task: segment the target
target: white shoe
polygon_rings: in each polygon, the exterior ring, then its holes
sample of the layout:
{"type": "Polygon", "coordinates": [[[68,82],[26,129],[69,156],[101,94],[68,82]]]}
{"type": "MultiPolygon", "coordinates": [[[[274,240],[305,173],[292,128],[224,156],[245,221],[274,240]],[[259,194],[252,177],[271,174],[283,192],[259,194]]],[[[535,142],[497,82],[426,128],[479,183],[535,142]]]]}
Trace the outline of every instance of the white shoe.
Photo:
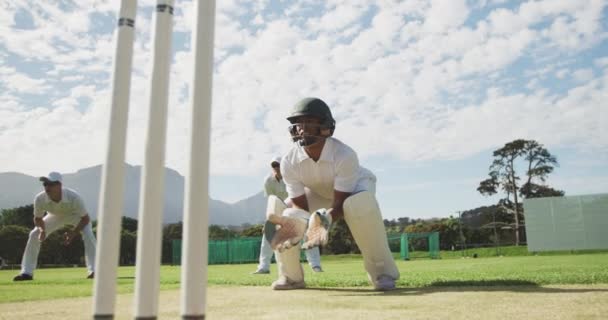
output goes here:
{"type": "Polygon", "coordinates": [[[274,290],[288,290],[301,289],[305,288],[305,284],[304,281],[295,282],[290,280],[286,277],[280,277],[280,278],[272,283],[271,288],[274,290]]]}
{"type": "Polygon", "coordinates": [[[374,285],[375,290],[383,291],[387,291],[394,290],[396,286],[395,285],[395,279],[387,275],[379,275],[374,285]]]}
{"type": "Polygon", "coordinates": [[[312,267],[313,272],[317,273],[322,272],[323,272],[322,268],[319,266],[314,266],[316,267],[312,267]]]}

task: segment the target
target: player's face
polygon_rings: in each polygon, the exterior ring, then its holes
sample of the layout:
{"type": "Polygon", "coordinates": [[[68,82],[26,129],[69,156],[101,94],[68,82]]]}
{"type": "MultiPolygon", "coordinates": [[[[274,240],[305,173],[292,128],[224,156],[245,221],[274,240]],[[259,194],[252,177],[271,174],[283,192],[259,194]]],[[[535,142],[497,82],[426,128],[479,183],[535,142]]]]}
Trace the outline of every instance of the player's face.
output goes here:
{"type": "Polygon", "coordinates": [[[321,141],[323,137],[321,134],[321,119],[315,117],[309,116],[303,116],[295,119],[289,129],[291,135],[293,140],[302,146],[309,146],[316,143],[321,141]]]}
{"type": "Polygon", "coordinates": [[[280,174],[280,164],[277,162],[273,162],[271,165],[272,169],[275,174],[280,174]]]}
{"type": "Polygon", "coordinates": [[[46,194],[50,196],[54,196],[58,194],[61,190],[61,184],[60,182],[56,182],[44,181],[43,184],[46,194]]]}
{"type": "Polygon", "coordinates": [[[320,127],[321,120],[315,117],[307,116],[302,116],[304,117],[297,118],[293,125],[294,125],[295,130],[298,135],[319,135],[320,127]]]}

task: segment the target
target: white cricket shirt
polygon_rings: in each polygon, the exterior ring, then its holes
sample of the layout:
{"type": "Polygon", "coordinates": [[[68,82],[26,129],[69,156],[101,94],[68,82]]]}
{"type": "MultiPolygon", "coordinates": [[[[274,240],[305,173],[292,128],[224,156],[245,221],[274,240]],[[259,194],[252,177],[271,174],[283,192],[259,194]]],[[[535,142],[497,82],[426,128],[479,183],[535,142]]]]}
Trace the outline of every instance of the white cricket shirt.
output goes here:
{"type": "Polygon", "coordinates": [[[74,190],[67,188],[62,188],[62,198],[60,202],[55,202],[51,200],[47,194],[43,191],[36,195],[34,202],[34,215],[37,217],[43,217],[45,211],[55,215],[65,216],[72,215],[77,215],[81,217],[87,215],[88,213],[81,197],[74,190]]]}
{"type": "Polygon", "coordinates": [[[283,157],[281,164],[281,171],[289,198],[295,198],[305,194],[305,187],[322,197],[331,200],[334,195],[334,190],[352,193],[365,190],[363,189],[359,190],[358,182],[365,179],[370,179],[375,182],[376,178],[371,171],[360,166],[356,152],[351,148],[337,139],[330,137],[326,139],[319,161],[316,162],[307,155],[303,147],[297,146],[290,150],[288,154],[283,157]]]}
{"type": "Polygon", "coordinates": [[[264,185],[264,192],[266,197],[273,195],[277,196],[280,200],[285,200],[287,197],[286,187],[282,178],[280,181],[275,178],[274,174],[271,174],[266,177],[264,185]]]}

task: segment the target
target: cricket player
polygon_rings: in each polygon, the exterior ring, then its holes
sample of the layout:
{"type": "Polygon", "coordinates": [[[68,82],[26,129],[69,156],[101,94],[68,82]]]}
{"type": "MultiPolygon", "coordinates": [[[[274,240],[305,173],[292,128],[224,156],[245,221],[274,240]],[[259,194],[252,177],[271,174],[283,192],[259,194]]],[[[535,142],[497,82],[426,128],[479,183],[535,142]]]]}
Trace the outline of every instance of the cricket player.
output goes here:
{"type": "Polygon", "coordinates": [[[14,277],[13,281],[22,281],[33,280],[33,274],[36,267],[41,244],[51,233],[65,225],[71,225],[75,226],[71,232],[64,233],[64,245],[69,245],[76,236],[80,233],[84,242],[85,256],[89,279],[94,278],[96,240],[92,230],[90,218],[81,197],[74,190],[62,187],[62,175],[57,172],[52,172],[45,176],[38,179],[43,183],[44,191],[39,193],[34,200],[34,229],[30,232],[29,237],[22,260],[21,273],[14,277]]]}
{"type": "MultiPolygon", "coordinates": [[[[272,172],[265,178],[264,187],[264,193],[266,197],[273,195],[281,199],[287,199],[287,194],[285,185],[280,170],[281,157],[274,157],[271,161],[272,172]]],[[[259,264],[256,271],[251,274],[269,274],[271,261],[271,260],[274,253],[264,233],[262,240],[260,249],[259,264]]],[[[315,272],[322,272],[319,247],[315,246],[305,251],[306,258],[314,273],[315,272]]]]}
{"type": "Polygon", "coordinates": [[[290,123],[289,131],[295,145],[281,160],[281,171],[292,207],[290,209],[279,197],[270,196],[268,200],[267,215],[268,221],[276,224],[275,233],[268,237],[277,257],[279,277],[272,285],[273,290],[287,290],[304,288],[305,284],[301,265],[299,261],[300,249],[299,241],[307,234],[303,248],[327,244],[330,225],[337,219],[344,218],[363,256],[365,269],[371,282],[376,290],[391,290],[395,288],[395,282],[399,277],[399,272],[389,248],[382,217],[375,195],[376,177],[368,170],[360,166],[356,152],[344,143],[332,137],[334,132],[336,123],[327,104],[318,98],[305,98],[296,104],[291,114],[286,118],[290,123]]]}

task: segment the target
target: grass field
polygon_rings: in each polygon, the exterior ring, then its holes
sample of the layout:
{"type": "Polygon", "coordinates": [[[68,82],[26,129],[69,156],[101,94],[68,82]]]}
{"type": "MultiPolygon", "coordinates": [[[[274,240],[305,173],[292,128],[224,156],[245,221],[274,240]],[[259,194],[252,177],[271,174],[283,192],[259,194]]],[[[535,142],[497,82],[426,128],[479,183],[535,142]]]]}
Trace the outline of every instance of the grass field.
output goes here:
{"type": "MultiPolygon", "coordinates": [[[[596,253],[594,254],[531,256],[443,259],[436,260],[418,259],[407,261],[396,260],[402,275],[397,284],[400,288],[475,287],[566,285],[573,284],[608,284],[608,253],[596,253]]],[[[60,269],[40,269],[36,271],[35,280],[30,282],[13,282],[11,278],[19,272],[15,270],[0,270],[0,303],[82,297],[91,295],[93,281],[85,279],[86,271],[82,268],[62,268],[60,269]]],[[[308,266],[304,268],[306,275],[306,283],[309,288],[355,288],[370,289],[360,255],[340,255],[338,256],[323,256],[322,261],[325,273],[313,273],[308,266]]],[[[276,277],[276,265],[272,264],[271,275],[250,275],[255,268],[254,263],[240,265],[213,265],[208,268],[208,278],[210,286],[269,286],[276,277]]],[[[180,268],[176,266],[163,266],[161,270],[161,290],[179,289],[180,268]]],[[[118,293],[129,293],[133,292],[135,271],[134,267],[119,267],[118,293]]]]}
{"type": "MultiPolygon", "coordinates": [[[[477,250],[479,258],[450,258],[434,260],[418,259],[397,262],[401,275],[397,289],[389,292],[374,292],[367,282],[360,255],[323,256],[322,260],[325,273],[313,273],[305,266],[307,289],[285,292],[273,291],[268,287],[276,277],[276,265],[272,266],[271,275],[250,275],[255,268],[254,264],[210,266],[206,313],[207,319],[293,319],[297,320],[324,319],[446,319],[454,320],[489,319],[545,319],[572,320],[606,319],[608,307],[608,253],[547,255],[537,256],[525,255],[523,250],[515,249],[511,257],[487,257],[493,253],[477,250]]],[[[17,270],[0,270],[0,319],[57,320],[90,318],[92,310],[92,281],[85,279],[86,271],[82,268],[38,269],[32,282],[11,282],[17,270]]],[[[179,283],[180,267],[163,266],[161,270],[161,288],[158,313],[159,319],[180,319],[179,283]]],[[[118,290],[115,319],[132,319],[134,275],[134,267],[121,267],[119,271],[118,290]]]]}

